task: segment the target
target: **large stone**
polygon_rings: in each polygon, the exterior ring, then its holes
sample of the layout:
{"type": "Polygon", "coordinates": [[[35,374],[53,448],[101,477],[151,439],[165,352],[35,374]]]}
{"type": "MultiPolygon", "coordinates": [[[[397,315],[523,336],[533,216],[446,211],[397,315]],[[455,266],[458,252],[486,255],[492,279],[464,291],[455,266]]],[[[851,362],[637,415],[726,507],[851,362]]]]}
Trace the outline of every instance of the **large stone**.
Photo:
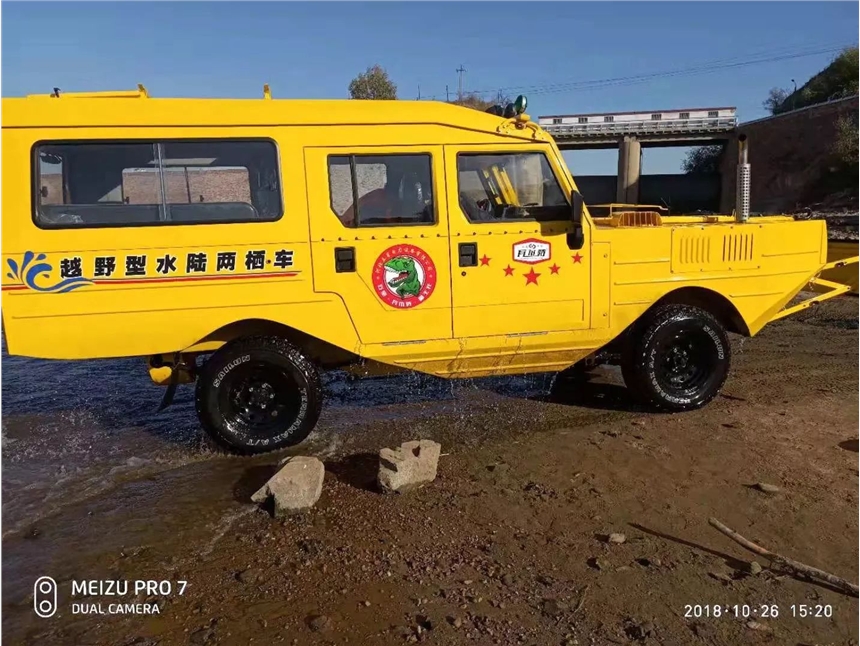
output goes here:
{"type": "Polygon", "coordinates": [[[297,456],[288,458],[283,462],[284,466],[261,488],[251,497],[252,501],[263,504],[270,496],[274,498],[274,517],[279,518],[312,507],[318,500],[321,495],[325,471],[323,463],[318,459],[313,457],[297,456]]]}
{"type": "Polygon", "coordinates": [[[383,448],[379,454],[379,462],[378,483],[381,490],[386,493],[399,492],[404,492],[435,480],[437,473],[437,468],[441,447],[439,443],[429,440],[419,440],[406,442],[396,449],[383,448]]]}

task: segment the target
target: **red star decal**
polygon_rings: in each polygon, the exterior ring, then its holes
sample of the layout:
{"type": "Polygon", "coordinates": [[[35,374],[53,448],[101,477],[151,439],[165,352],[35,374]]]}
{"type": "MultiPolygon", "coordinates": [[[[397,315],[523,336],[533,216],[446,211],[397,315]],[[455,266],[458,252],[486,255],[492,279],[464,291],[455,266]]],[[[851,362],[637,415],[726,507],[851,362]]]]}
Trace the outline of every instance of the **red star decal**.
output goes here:
{"type": "Polygon", "coordinates": [[[514,272],[514,269],[509,265],[503,270],[506,276],[512,276],[514,272]]]}
{"type": "Polygon", "coordinates": [[[491,259],[484,254],[484,255],[480,260],[481,266],[489,266],[489,263],[491,259]]]}
{"type": "Polygon", "coordinates": [[[526,285],[532,283],[538,285],[537,279],[541,274],[535,272],[533,267],[531,268],[529,274],[523,274],[526,278],[526,285]]]}
{"type": "Polygon", "coordinates": [[[554,262],[553,266],[550,267],[551,274],[558,274],[560,267],[556,264],[554,262]]]}
{"type": "Polygon", "coordinates": [[[581,261],[583,257],[577,252],[572,258],[574,263],[581,263],[581,261]]]}

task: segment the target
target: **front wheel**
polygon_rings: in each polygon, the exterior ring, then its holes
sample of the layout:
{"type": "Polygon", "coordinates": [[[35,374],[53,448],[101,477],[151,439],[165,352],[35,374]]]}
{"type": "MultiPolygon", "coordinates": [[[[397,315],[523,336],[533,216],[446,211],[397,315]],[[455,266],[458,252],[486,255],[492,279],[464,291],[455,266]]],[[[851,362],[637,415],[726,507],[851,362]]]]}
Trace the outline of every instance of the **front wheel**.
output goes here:
{"type": "Polygon", "coordinates": [[[625,383],[633,396],[644,404],[663,410],[682,411],[700,408],[712,400],[722,388],[728,375],[731,355],[730,343],[725,329],[715,317],[705,310],[692,306],[670,304],[657,308],[633,327],[622,357],[622,372],[625,383]]]}
{"type": "Polygon", "coordinates": [[[210,436],[220,445],[243,454],[264,453],[300,443],[311,433],[320,415],[323,393],[319,374],[313,363],[295,346],[284,339],[276,337],[247,337],[228,343],[220,349],[203,365],[196,387],[196,406],[199,419],[210,436]]]}

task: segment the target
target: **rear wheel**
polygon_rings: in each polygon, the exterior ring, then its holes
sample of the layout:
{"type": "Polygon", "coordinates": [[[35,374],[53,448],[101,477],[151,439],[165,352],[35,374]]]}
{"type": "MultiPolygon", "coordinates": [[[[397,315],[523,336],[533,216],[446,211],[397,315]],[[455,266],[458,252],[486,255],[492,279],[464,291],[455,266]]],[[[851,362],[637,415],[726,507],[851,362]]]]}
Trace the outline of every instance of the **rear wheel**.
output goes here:
{"type": "Polygon", "coordinates": [[[322,389],[319,374],[313,363],[295,346],[284,339],[276,337],[248,337],[231,342],[220,349],[203,365],[196,385],[196,406],[199,419],[210,436],[220,445],[240,453],[249,454],[264,453],[300,443],[311,433],[319,417],[322,401],[322,389]]]}
{"type": "Polygon", "coordinates": [[[663,410],[682,411],[699,408],[712,400],[722,388],[728,375],[731,351],[728,336],[722,324],[710,313],[694,306],[669,304],[659,307],[632,328],[622,359],[622,372],[625,383],[633,396],[644,404],[663,410]]]}

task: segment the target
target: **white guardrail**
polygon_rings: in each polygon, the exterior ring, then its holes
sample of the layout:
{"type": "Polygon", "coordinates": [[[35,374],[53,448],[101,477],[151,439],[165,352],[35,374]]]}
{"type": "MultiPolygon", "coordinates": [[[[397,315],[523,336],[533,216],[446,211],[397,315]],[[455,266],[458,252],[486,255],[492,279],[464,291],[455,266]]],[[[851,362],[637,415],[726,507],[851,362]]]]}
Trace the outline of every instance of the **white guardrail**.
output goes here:
{"type": "Polygon", "coordinates": [[[619,122],[609,122],[590,124],[540,124],[541,128],[554,137],[580,137],[584,138],[609,135],[651,135],[693,133],[725,132],[735,130],[738,124],[737,117],[724,117],[716,119],[656,120],[650,120],[619,122]]]}

